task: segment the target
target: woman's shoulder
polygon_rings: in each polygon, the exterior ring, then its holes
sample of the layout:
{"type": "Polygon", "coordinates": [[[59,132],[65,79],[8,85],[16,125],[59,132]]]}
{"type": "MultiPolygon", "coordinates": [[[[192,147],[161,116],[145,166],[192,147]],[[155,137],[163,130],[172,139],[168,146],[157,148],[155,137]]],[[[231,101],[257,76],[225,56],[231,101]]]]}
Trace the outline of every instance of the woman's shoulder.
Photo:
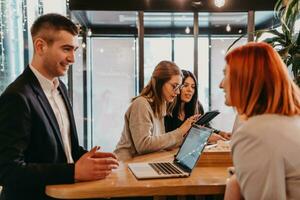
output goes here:
{"type": "Polygon", "coordinates": [[[246,121],[244,128],[249,128],[253,127],[260,128],[266,128],[266,127],[270,128],[274,127],[275,128],[280,128],[280,126],[284,126],[289,124],[298,123],[300,122],[300,117],[299,115],[295,116],[289,116],[274,114],[263,114],[261,115],[253,116],[246,121]]]}
{"type": "Polygon", "coordinates": [[[135,98],[132,102],[132,104],[138,104],[136,105],[143,104],[149,104],[149,102],[146,97],[142,96],[139,96],[135,98]]]}
{"type": "Polygon", "coordinates": [[[151,109],[151,106],[148,99],[143,96],[139,96],[135,98],[132,102],[130,108],[131,110],[137,108],[135,109],[139,109],[139,111],[142,107],[143,108],[148,110],[151,109]]]}
{"type": "Polygon", "coordinates": [[[243,122],[243,123],[236,131],[234,135],[236,134],[238,136],[243,137],[243,136],[247,137],[251,137],[264,139],[269,137],[273,137],[274,133],[282,133],[295,130],[300,128],[299,123],[300,125],[300,116],[287,116],[275,114],[262,114],[264,115],[259,115],[251,117],[247,120],[243,122]],[[246,132],[248,134],[243,134],[246,132]]]}
{"type": "Polygon", "coordinates": [[[259,160],[260,158],[257,152],[261,153],[263,155],[268,155],[267,159],[290,157],[286,153],[288,149],[294,149],[300,142],[298,135],[300,131],[300,116],[289,116],[270,114],[264,114],[250,118],[241,125],[232,136],[231,144],[231,148],[234,155],[240,158],[247,155],[256,157],[257,155],[259,160]]]}

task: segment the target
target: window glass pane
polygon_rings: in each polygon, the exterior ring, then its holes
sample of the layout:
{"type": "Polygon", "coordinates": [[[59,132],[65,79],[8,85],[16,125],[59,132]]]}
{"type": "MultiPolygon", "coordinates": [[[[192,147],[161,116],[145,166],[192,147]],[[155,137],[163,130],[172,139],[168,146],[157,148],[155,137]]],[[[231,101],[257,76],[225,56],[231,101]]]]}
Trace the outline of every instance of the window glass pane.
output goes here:
{"type": "Polygon", "coordinates": [[[175,38],[174,41],[174,62],[182,69],[188,70],[192,72],[193,72],[194,61],[194,39],[192,38],[175,38]]]}
{"type": "Polygon", "coordinates": [[[300,18],[296,21],[295,26],[295,33],[297,33],[298,32],[299,34],[300,30],[300,18]]]}
{"type": "Polygon", "coordinates": [[[25,42],[24,50],[24,51],[28,51],[28,56],[29,62],[30,61],[33,55],[33,47],[32,38],[30,33],[30,29],[33,23],[37,18],[39,16],[43,13],[43,5],[41,1],[37,0],[29,0],[31,1],[27,1],[27,23],[27,36],[26,34],[23,41],[28,43],[26,44],[25,42]],[[28,3],[29,2],[31,3],[28,3]]]}
{"type": "Polygon", "coordinates": [[[129,105],[131,99],[135,94],[135,38],[93,38],[91,41],[92,84],[92,133],[93,145],[100,145],[104,151],[110,151],[114,150],[115,146],[119,139],[124,125],[124,115],[129,105]]]}
{"type": "Polygon", "coordinates": [[[164,32],[169,35],[174,29],[179,28],[183,31],[178,31],[181,33],[185,34],[184,30],[187,26],[191,28],[193,25],[193,13],[179,12],[178,13],[174,12],[145,12],[144,15],[144,25],[146,29],[145,34],[149,33],[146,28],[157,28],[166,29],[168,30],[164,32]]]}
{"type": "Polygon", "coordinates": [[[16,0],[12,0],[8,1],[1,1],[0,10],[1,8],[0,23],[0,83],[0,95],[6,87],[20,75],[24,68],[24,56],[23,52],[24,48],[23,33],[23,19],[21,15],[22,11],[22,1],[16,0]],[[15,13],[19,13],[18,15],[15,13]]]}
{"type": "MultiPolygon", "coordinates": [[[[228,47],[242,34],[246,32],[247,28],[247,13],[241,13],[239,12],[235,13],[211,13],[208,17],[210,23],[209,27],[215,29],[214,33],[211,37],[210,50],[211,78],[211,86],[211,110],[217,109],[222,113],[212,121],[212,126],[215,128],[226,131],[231,132],[233,124],[236,114],[233,108],[225,105],[224,94],[223,90],[219,88],[219,85],[224,76],[223,74],[223,70],[225,66],[225,61],[224,59],[227,52],[228,47]]],[[[247,43],[247,38],[242,38],[233,48],[241,45],[247,43]]]]}
{"type": "Polygon", "coordinates": [[[66,1],[56,0],[43,0],[43,8],[44,14],[49,13],[58,13],[64,15],[66,15],[67,8],[66,3],[66,1]]]}
{"type": "MultiPolygon", "coordinates": [[[[208,103],[209,99],[208,95],[209,89],[208,91],[209,84],[208,75],[208,38],[200,38],[199,36],[198,43],[198,96],[199,100],[203,106],[205,111],[208,111],[208,103]]],[[[188,70],[192,72],[194,72],[194,38],[190,37],[191,38],[175,38],[174,41],[174,45],[175,63],[182,69],[188,70]]]]}
{"type": "MultiPolygon", "coordinates": [[[[237,37],[231,38],[222,38],[218,37],[216,38],[212,38],[211,43],[211,75],[212,73],[211,82],[211,109],[217,109],[222,113],[213,120],[213,127],[223,130],[227,131],[231,131],[235,117],[235,112],[232,107],[229,107],[224,104],[225,100],[223,90],[219,88],[219,85],[224,76],[223,71],[225,66],[225,62],[224,58],[228,47],[237,37]]],[[[248,39],[244,38],[238,42],[235,46],[239,46],[246,43],[248,39]]]]}
{"type": "Polygon", "coordinates": [[[203,106],[205,112],[209,110],[209,62],[209,42],[208,37],[199,37],[198,40],[198,96],[199,100],[203,106]]]}
{"type": "MultiPolygon", "coordinates": [[[[274,16],[274,12],[272,11],[256,11],[255,14],[255,26],[256,30],[261,30],[265,29],[274,28],[277,26],[275,25],[279,23],[278,22],[275,18],[274,16]]],[[[267,38],[272,37],[274,37],[274,35],[269,33],[264,33],[259,37],[258,41],[262,41],[267,38]]],[[[280,32],[282,32],[281,29],[281,27],[277,27],[276,29],[280,32]]]]}
{"type": "Polygon", "coordinates": [[[171,38],[145,38],[144,41],[144,75],[145,73],[144,80],[144,84],[145,86],[148,82],[156,65],[161,61],[164,60],[171,60],[171,38]]]}
{"type": "Polygon", "coordinates": [[[84,73],[83,64],[83,57],[82,52],[83,54],[82,43],[82,38],[79,38],[78,42],[79,46],[79,47],[76,52],[75,57],[75,62],[72,66],[73,84],[73,109],[78,135],[79,142],[83,147],[83,131],[84,133],[83,124],[84,120],[83,107],[84,106],[83,99],[84,98],[83,89],[84,84],[83,81],[83,71],[84,73]]]}

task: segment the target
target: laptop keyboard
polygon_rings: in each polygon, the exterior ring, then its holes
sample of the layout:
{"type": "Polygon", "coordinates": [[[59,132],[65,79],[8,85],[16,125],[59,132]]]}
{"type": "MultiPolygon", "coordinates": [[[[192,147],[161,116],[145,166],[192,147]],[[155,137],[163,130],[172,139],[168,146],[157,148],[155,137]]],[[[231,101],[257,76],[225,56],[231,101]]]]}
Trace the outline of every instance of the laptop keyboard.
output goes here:
{"type": "Polygon", "coordinates": [[[150,166],[159,174],[183,174],[183,173],[170,163],[168,162],[165,162],[161,163],[149,163],[150,166]]]}

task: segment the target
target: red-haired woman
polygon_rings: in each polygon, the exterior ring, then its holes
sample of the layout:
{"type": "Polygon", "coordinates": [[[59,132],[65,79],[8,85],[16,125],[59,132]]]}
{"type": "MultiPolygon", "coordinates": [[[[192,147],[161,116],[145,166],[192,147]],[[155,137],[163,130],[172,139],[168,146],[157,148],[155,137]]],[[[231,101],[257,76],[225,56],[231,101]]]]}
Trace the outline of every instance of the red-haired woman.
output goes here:
{"type": "MultiPolygon", "coordinates": [[[[238,114],[245,116],[248,119],[238,129],[232,137],[232,149],[233,159],[236,173],[236,179],[242,195],[245,199],[270,199],[274,200],[293,199],[300,199],[300,161],[299,157],[300,147],[300,90],[293,82],[289,76],[287,68],[275,50],[269,45],[265,43],[248,43],[248,44],[235,49],[228,54],[225,59],[227,64],[224,71],[225,76],[219,86],[224,89],[226,99],[225,104],[236,108],[238,114]]],[[[225,198],[230,195],[226,191],[225,198]]]]}

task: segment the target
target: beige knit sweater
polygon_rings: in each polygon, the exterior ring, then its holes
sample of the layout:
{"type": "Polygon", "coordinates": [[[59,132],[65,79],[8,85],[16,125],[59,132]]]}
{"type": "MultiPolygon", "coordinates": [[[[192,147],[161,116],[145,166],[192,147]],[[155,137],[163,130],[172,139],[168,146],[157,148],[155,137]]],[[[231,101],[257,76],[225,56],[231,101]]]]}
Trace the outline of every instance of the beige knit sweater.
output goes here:
{"type": "Polygon", "coordinates": [[[139,97],[134,100],[128,109],[125,115],[125,122],[121,137],[118,143],[114,152],[117,156],[119,160],[127,160],[135,156],[163,150],[179,146],[183,140],[183,134],[179,129],[166,133],[165,132],[164,119],[155,117],[152,109],[148,101],[145,97],[139,97]]]}

